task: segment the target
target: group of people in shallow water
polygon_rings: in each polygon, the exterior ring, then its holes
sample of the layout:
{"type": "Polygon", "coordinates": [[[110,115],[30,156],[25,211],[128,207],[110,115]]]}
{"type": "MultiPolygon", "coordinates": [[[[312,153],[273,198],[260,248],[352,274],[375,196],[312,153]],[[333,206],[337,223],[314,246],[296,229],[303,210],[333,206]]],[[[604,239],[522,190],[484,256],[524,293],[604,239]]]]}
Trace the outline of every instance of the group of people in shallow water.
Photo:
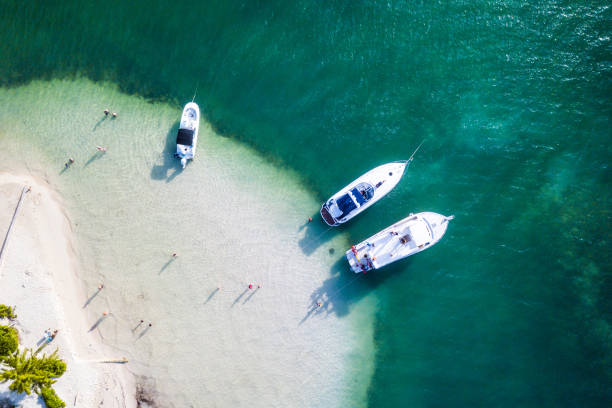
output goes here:
{"type": "MultiPolygon", "coordinates": [[[[108,108],[104,110],[105,117],[106,116],[108,116],[110,112],[110,111],[108,108]]],[[[113,117],[111,118],[115,118],[117,117],[117,113],[116,112],[112,112],[111,116],[113,117]]]]}
{"type": "MultiPolygon", "coordinates": [[[[71,156],[65,164],[65,168],[68,169],[75,161],[71,156]]],[[[100,146],[96,146],[96,149],[102,153],[106,153],[107,149],[106,147],[100,146]]],[[[106,117],[110,114],[110,110],[105,108],[104,113],[106,117]]],[[[117,113],[116,112],[112,112],[112,118],[116,118],[117,117],[117,113]]]]}

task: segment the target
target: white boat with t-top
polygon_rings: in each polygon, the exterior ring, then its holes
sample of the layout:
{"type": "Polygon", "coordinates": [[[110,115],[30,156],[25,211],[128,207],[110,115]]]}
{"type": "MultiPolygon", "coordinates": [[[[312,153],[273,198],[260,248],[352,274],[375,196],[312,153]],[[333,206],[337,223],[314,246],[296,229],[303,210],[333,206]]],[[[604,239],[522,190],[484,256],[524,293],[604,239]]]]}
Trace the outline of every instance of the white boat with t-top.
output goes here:
{"type": "Polygon", "coordinates": [[[398,183],[401,179],[407,167],[422,144],[422,142],[408,160],[397,161],[381,165],[367,172],[349,184],[329,198],[322,206],[320,212],[323,219],[329,226],[336,226],[346,222],[358,215],[390,192],[398,183]]]}
{"type": "Polygon", "coordinates": [[[182,167],[185,168],[187,161],[194,158],[196,149],[200,117],[200,111],[198,105],[194,101],[186,104],[183,110],[177,136],[177,148],[175,156],[181,160],[182,167]]]}
{"type": "Polygon", "coordinates": [[[388,227],[346,251],[346,256],[353,271],[359,273],[381,268],[389,264],[417,253],[431,247],[439,241],[446,232],[449,222],[454,216],[447,217],[433,212],[423,212],[411,215],[388,227]]]}

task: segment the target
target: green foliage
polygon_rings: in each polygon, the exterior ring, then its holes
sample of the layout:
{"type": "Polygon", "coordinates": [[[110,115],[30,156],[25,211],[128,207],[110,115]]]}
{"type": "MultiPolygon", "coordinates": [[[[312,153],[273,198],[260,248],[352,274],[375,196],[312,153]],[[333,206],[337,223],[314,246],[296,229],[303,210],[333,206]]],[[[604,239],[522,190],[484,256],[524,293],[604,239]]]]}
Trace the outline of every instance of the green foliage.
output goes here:
{"type": "Polygon", "coordinates": [[[6,326],[0,325],[0,361],[2,361],[3,357],[7,356],[11,354],[17,350],[18,344],[18,335],[16,329],[6,326]]]}
{"type": "Polygon", "coordinates": [[[40,358],[36,357],[30,349],[26,349],[21,354],[17,351],[10,355],[4,358],[2,370],[0,372],[0,383],[12,381],[8,389],[16,392],[30,394],[32,390],[37,391],[50,386],[56,381],[52,378],[62,375],[66,368],[65,363],[58,358],[57,350],[49,356],[44,355],[40,358]]]}
{"type": "Polygon", "coordinates": [[[16,319],[17,317],[18,316],[14,313],[14,309],[13,307],[0,304],[0,318],[7,318],[10,320],[16,319]]]}
{"type": "Polygon", "coordinates": [[[42,387],[40,393],[47,407],[48,408],[63,408],[67,405],[60,399],[52,388],[48,387],[42,387]]]}
{"type": "Polygon", "coordinates": [[[58,357],[57,350],[49,356],[44,355],[40,360],[40,369],[48,373],[50,377],[60,377],[66,370],[66,363],[58,357]]]}
{"type": "Polygon", "coordinates": [[[49,376],[37,369],[36,365],[37,359],[30,354],[28,358],[28,349],[22,353],[16,352],[9,356],[4,358],[3,364],[7,366],[2,368],[2,372],[0,372],[0,382],[12,381],[9,387],[10,390],[20,393],[30,394],[32,388],[44,386],[49,386],[54,382],[49,376]]]}

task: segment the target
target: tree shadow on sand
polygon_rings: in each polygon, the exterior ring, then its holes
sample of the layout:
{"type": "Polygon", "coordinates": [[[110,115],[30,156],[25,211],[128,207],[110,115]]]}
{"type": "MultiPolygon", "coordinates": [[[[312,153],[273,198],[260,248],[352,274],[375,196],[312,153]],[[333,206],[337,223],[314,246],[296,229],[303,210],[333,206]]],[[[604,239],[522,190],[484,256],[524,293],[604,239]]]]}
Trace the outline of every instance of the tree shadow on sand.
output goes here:
{"type": "Polygon", "coordinates": [[[299,241],[299,246],[305,255],[311,255],[315,250],[328,241],[335,235],[333,231],[334,227],[331,227],[323,222],[318,212],[311,217],[314,221],[310,222],[306,221],[299,229],[300,231],[305,229],[305,234],[299,241]]]}
{"type": "MultiPolygon", "coordinates": [[[[18,393],[7,389],[8,390],[0,391],[0,407],[5,407],[21,406],[21,404],[27,395],[26,393],[18,393]]],[[[42,397],[38,397],[38,402],[40,406],[44,406],[42,403],[42,397]]]]}
{"type": "Polygon", "coordinates": [[[341,257],[332,267],[331,271],[333,276],[322,282],[322,285],[313,292],[310,297],[311,301],[306,314],[300,322],[300,325],[310,318],[319,315],[326,315],[334,314],[339,317],[345,317],[350,311],[350,307],[390,278],[407,269],[410,260],[406,260],[397,264],[391,265],[379,270],[375,270],[365,274],[362,273],[356,274],[351,270],[345,258],[341,257]]]}
{"type": "Polygon", "coordinates": [[[162,163],[154,165],[151,171],[151,178],[155,180],[166,180],[167,183],[171,181],[183,171],[182,167],[179,160],[175,158],[174,154],[176,153],[176,137],[180,122],[177,120],[169,130],[166,136],[166,142],[163,150],[160,155],[162,163]]]}

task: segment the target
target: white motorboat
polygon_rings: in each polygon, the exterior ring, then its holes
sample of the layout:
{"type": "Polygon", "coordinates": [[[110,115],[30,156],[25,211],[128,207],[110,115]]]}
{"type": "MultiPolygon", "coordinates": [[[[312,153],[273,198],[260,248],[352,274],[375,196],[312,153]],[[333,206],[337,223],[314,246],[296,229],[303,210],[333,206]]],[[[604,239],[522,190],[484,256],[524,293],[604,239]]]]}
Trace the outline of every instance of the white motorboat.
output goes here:
{"type": "Polygon", "coordinates": [[[336,193],[323,204],[320,212],[323,219],[329,226],[336,226],[346,222],[365,210],[386,195],[395,187],[402,177],[407,167],[422,144],[420,144],[408,160],[391,162],[377,167],[364,174],[336,193]]]}
{"type": "Polygon", "coordinates": [[[200,117],[200,111],[198,105],[194,101],[186,104],[183,110],[177,136],[177,148],[175,156],[181,160],[182,167],[185,168],[187,161],[194,158],[196,149],[200,117]]]}
{"type": "Polygon", "coordinates": [[[346,251],[346,256],[353,271],[359,273],[381,268],[391,263],[415,254],[432,246],[438,242],[446,232],[449,222],[454,216],[447,217],[443,215],[431,212],[422,212],[415,214],[411,214],[406,218],[388,227],[346,251]]]}

